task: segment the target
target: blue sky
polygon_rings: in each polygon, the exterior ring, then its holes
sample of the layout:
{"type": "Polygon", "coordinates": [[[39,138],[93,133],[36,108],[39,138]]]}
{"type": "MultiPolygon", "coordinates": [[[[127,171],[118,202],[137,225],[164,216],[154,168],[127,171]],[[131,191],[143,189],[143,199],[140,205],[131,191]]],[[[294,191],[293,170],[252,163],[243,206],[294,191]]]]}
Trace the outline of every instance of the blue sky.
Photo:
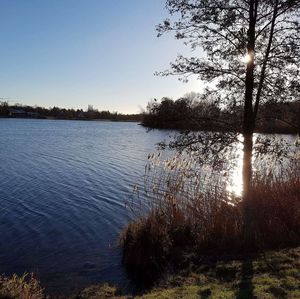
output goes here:
{"type": "Polygon", "coordinates": [[[179,82],[176,77],[155,77],[154,72],[168,68],[169,62],[180,53],[187,51],[182,44],[171,36],[156,37],[155,26],[167,16],[164,0],[0,0],[0,97],[10,97],[23,104],[87,109],[88,103],[99,109],[131,113],[139,112],[151,98],[160,98],[164,96],[179,97],[190,91],[201,92],[201,83],[194,79],[186,84],[179,82]]]}

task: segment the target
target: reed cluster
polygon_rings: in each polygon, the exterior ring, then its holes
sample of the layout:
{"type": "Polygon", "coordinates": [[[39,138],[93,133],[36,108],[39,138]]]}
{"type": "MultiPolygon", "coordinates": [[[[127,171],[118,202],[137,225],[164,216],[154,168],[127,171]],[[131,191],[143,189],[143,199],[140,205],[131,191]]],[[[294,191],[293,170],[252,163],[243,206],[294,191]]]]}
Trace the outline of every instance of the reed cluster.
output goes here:
{"type": "Polygon", "coordinates": [[[258,174],[254,177],[250,200],[247,207],[251,212],[252,217],[250,223],[251,239],[247,238],[244,233],[245,229],[244,212],[245,206],[241,196],[229,193],[226,188],[226,174],[220,172],[213,174],[199,169],[195,171],[197,165],[187,159],[175,157],[161,163],[159,157],[151,156],[152,162],[147,169],[151,175],[146,176],[147,195],[149,213],[144,214],[136,221],[130,224],[123,233],[121,240],[123,251],[123,261],[128,271],[136,277],[148,281],[150,277],[154,278],[161,274],[167,265],[174,262],[179,264],[183,261],[179,258],[186,252],[191,251],[200,255],[209,254],[219,255],[236,253],[241,254],[247,254],[268,249],[276,249],[300,245],[300,168],[298,162],[285,168],[282,172],[258,174]]]}

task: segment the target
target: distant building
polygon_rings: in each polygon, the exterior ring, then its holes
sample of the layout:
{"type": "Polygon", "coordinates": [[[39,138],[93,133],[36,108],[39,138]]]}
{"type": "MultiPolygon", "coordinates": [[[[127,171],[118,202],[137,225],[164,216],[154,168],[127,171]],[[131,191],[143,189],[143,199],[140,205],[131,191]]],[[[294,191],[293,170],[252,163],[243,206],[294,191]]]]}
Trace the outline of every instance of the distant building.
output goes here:
{"type": "Polygon", "coordinates": [[[33,112],[27,112],[22,109],[19,109],[11,108],[7,110],[9,111],[9,117],[16,118],[39,118],[39,113],[33,112]]]}
{"type": "Polygon", "coordinates": [[[9,110],[8,108],[10,118],[11,117],[18,118],[22,118],[27,117],[27,113],[24,110],[20,109],[16,109],[10,108],[9,110]]]}
{"type": "Polygon", "coordinates": [[[86,116],[84,112],[83,111],[79,111],[78,113],[77,111],[77,118],[85,118],[86,116]]]}
{"type": "Polygon", "coordinates": [[[32,118],[39,118],[40,117],[39,113],[35,112],[27,112],[27,117],[32,118]]]}

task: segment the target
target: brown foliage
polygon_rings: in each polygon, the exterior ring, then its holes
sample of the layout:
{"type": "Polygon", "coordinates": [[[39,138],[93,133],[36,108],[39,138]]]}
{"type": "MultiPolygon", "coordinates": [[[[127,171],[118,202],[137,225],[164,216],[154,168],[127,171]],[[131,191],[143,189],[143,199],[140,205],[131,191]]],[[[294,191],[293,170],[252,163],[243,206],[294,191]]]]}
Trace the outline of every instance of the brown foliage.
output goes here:
{"type": "Polygon", "coordinates": [[[43,294],[43,290],[40,285],[39,281],[34,278],[33,274],[29,275],[30,274],[25,274],[20,277],[14,274],[11,278],[0,276],[0,298],[11,299],[17,298],[20,299],[41,299],[46,297],[43,294]]]}
{"type": "Polygon", "coordinates": [[[251,234],[255,238],[247,239],[244,233],[244,205],[240,198],[232,198],[221,188],[209,188],[204,192],[190,192],[184,197],[186,190],[180,179],[180,174],[176,173],[176,179],[172,184],[168,175],[168,190],[163,192],[161,188],[153,190],[157,197],[152,196],[152,210],[149,216],[143,218],[129,225],[122,238],[124,261],[127,268],[137,275],[143,272],[149,274],[148,278],[160,272],[169,261],[180,262],[173,256],[178,253],[178,248],[182,251],[191,250],[200,254],[212,253],[216,255],[226,253],[252,253],[267,249],[274,249],[300,245],[300,178],[297,171],[293,170],[278,178],[264,176],[264,180],[258,178],[254,179],[250,205],[251,214],[251,234]]]}

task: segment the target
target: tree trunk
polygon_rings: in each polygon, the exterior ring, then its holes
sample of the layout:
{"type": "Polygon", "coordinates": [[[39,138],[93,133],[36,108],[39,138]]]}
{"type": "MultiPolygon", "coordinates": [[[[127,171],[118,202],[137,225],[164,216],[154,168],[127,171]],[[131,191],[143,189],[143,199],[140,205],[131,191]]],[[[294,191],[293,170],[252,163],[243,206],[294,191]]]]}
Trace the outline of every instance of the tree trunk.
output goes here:
{"type": "Polygon", "coordinates": [[[243,130],[244,144],[243,173],[243,187],[244,223],[244,238],[247,244],[252,244],[253,240],[252,220],[254,216],[251,211],[251,201],[252,177],[252,165],[253,143],[253,135],[255,124],[255,119],[253,107],[254,74],[255,64],[254,62],[255,58],[255,32],[257,12],[257,7],[258,3],[257,0],[250,0],[249,13],[249,21],[248,38],[247,51],[250,59],[246,67],[245,93],[244,114],[243,130]]]}
{"type": "Polygon", "coordinates": [[[253,144],[253,133],[246,133],[248,134],[244,134],[244,153],[243,162],[243,197],[244,201],[248,201],[249,199],[249,195],[251,190],[252,182],[252,164],[253,144]]]}
{"type": "Polygon", "coordinates": [[[254,222],[255,216],[254,212],[252,208],[252,166],[253,144],[253,133],[244,134],[244,146],[243,169],[243,220],[244,224],[243,229],[243,234],[245,247],[248,251],[250,246],[251,247],[255,246],[255,236],[254,222]]]}
{"type": "Polygon", "coordinates": [[[254,0],[250,0],[249,13],[249,21],[248,38],[247,51],[250,59],[246,67],[245,93],[244,114],[243,130],[244,138],[244,163],[243,168],[244,196],[244,200],[248,197],[248,193],[251,189],[252,171],[252,162],[253,136],[255,121],[253,107],[254,74],[255,64],[254,62],[255,58],[255,31],[257,11],[257,2],[254,0]]]}

